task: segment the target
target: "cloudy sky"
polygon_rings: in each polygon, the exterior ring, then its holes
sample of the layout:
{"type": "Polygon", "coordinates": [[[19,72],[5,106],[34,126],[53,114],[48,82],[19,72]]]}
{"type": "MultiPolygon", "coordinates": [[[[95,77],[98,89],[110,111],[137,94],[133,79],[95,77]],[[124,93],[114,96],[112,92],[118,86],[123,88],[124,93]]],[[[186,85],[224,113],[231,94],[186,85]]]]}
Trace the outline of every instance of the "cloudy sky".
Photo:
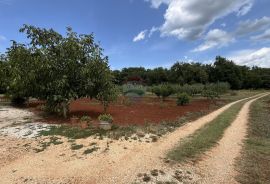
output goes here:
{"type": "Polygon", "coordinates": [[[143,66],[149,68],[161,66],[164,67],[169,67],[176,61],[209,63],[214,61],[215,56],[220,55],[233,60],[238,64],[251,66],[255,65],[263,67],[270,67],[270,0],[89,0],[0,0],[0,52],[3,53],[10,44],[10,40],[16,40],[22,42],[26,42],[25,36],[17,31],[24,23],[47,28],[52,28],[61,33],[65,33],[65,27],[70,26],[76,31],[80,33],[94,33],[96,39],[105,50],[105,54],[109,56],[110,64],[113,69],[118,69],[131,66],[143,66]]]}

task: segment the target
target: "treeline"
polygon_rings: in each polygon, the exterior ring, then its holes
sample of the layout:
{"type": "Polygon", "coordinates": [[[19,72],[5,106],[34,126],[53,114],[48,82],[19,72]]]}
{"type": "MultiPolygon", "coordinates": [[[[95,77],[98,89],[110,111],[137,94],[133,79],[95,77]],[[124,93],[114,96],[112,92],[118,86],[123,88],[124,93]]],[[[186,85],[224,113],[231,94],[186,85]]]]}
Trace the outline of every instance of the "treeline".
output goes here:
{"type": "Polygon", "coordinates": [[[116,84],[120,85],[127,82],[133,82],[142,83],[150,86],[164,83],[181,84],[179,85],[202,83],[202,84],[222,82],[228,82],[232,89],[254,89],[263,88],[270,89],[270,68],[265,68],[241,66],[235,64],[234,62],[222,57],[218,56],[213,64],[190,63],[178,62],[173,65],[170,69],[162,68],[162,67],[151,69],[146,69],[142,67],[136,67],[124,68],[121,70],[114,70],[113,73],[115,78],[114,81],[116,84]]]}

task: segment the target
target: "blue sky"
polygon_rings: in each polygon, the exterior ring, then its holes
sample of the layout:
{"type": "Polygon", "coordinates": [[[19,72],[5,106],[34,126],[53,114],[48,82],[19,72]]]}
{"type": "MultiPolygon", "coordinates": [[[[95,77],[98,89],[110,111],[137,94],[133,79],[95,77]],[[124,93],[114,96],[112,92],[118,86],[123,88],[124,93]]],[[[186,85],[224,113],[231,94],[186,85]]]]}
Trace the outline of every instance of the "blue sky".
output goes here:
{"type": "Polygon", "coordinates": [[[211,63],[217,55],[224,56],[234,60],[237,64],[256,65],[270,68],[270,0],[164,0],[49,0],[0,0],[0,52],[4,53],[6,48],[10,46],[10,40],[15,40],[21,42],[27,41],[24,35],[17,30],[24,24],[29,24],[41,27],[52,28],[61,33],[65,33],[65,28],[70,25],[77,33],[94,33],[96,41],[99,41],[101,45],[105,50],[105,54],[109,56],[109,61],[112,69],[119,69],[124,67],[137,66],[143,66],[149,68],[161,66],[164,67],[169,67],[176,61],[211,63]]]}

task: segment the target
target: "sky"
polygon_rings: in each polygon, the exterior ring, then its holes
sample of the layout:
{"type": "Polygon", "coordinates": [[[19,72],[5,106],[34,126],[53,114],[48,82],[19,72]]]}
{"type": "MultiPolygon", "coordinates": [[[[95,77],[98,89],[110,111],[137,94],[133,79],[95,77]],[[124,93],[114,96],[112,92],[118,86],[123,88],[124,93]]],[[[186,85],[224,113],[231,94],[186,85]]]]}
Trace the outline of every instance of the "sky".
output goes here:
{"type": "Polygon", "coordinates": [[[23,24],[27,24],[45,28],[52,28],[61,34],[65,34],[67,26],[71,26],[73,30],[79,33],[84,34],[94,33],[95,39],[104,49],[104,54],[109,57],[109,63],[112,69],[120,69],[124,67],[135,67],[142,66],[147,68],[164,67],[171,67],[176,61],[185,62],[189,62],[212,63],[216,56],[220,55],[229,59],[240,65],[270,67],[270,0],[0,0],[0,53],[4,53],[13,40],[23,43],[29,42],[23,33],[18,33],[23,24]]]}

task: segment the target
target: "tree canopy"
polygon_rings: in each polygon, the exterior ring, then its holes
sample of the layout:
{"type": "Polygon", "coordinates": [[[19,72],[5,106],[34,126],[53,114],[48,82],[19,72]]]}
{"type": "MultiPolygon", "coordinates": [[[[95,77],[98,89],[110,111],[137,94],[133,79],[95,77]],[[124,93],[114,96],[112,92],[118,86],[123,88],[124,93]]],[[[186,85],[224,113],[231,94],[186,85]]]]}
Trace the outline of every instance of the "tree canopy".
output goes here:
{"type": "Polygon", "coordinates": [[[30,97],[35,97],[39,99],[46,100],[48,106],[52,111],[61,112],[65,116],[67,115],[69,101],[82,97],[99,98],[104,95],[104,91],[109,93],[114,92],[107,89],[113,87],[113,77],[108,64],[108,58],[102,55],[103,49],[94,40],[93,34],[78,34],[68,27],[65,37],[52,29],[42,29],[34,26],[24,25],[19,31],[25,33],[30,42],[26,45],[14,42],[7,52],[7,59],[10,71],[8,93],[15,97],[27,98],[30,97]]]}

